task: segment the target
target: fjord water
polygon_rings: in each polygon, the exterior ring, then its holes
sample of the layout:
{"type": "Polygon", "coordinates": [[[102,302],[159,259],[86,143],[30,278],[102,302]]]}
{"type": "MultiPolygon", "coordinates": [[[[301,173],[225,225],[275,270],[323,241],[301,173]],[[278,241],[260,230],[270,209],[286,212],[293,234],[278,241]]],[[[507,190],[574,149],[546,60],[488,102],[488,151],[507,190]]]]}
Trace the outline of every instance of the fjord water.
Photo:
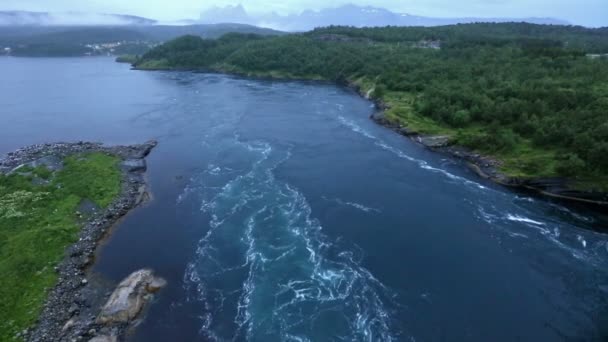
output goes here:
{"type": "Polygon", "coordinates": [[[1,107],[0,154],[31,143],[67,140],[91,140],[114,144],[130,144],[156,138],[160,142],[149,158],[148,176],[154,200],[128,215],[104,244],[91,272],[114,284],[138,268],[150,267],[169,281],[136,331],[128,338],[133,341],[227,341],[528,341],[601,340],[608,337],[608,240],[597,217],[543,200],[511,192],[475,177],[459,162],[428,151],[369,120],[373,106],[350,91],[327,84],[243,79],[223,75],[134,71],[107,58],[57,59],[24,59],[0,58],[0,103],[1,107]]]}

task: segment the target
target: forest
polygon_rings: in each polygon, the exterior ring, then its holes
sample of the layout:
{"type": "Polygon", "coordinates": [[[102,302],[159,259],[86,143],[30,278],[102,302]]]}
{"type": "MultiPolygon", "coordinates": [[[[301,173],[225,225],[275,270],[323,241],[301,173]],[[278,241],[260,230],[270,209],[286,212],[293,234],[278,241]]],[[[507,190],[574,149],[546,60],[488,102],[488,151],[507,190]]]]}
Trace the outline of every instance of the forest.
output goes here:
{"type": "Polygon", "coordinates": [[[608,28],[593,29],[578,27],[506,23],[502,24],[471,24],[426,28],[420,27],[394,27],[372,28],[330,27],[317,29],[311,32],[274,37],[264,37],[252,34],[227,34],[216,40],[208,40],[195,36],[185,36],[152,49],[136,62],[135,66],[142,69],[190,69],[219,71],[255,76],[269,76],[285,78],[319,79],[359,85],[390,107],[386,114],[388,118],[421,133],[450,135],[452,142],[495,157],[502,161],[502,171],[508,175],[524,177],[568,176],[582,185],[606,190],[608,166],[608,28]]]}

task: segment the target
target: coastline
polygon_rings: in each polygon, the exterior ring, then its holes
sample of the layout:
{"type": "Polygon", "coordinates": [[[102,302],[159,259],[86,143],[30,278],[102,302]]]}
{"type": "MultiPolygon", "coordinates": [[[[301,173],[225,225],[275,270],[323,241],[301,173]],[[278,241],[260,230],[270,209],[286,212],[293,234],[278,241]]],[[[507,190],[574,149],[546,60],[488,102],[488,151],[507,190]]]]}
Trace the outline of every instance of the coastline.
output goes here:
{"type": "Polygon", "coordinates": [[[598,210],[605,210],[608,206],[608,193],[604,192],[580,190],[572,186],[573,180],[565,177],[538,177],[522,178],[508,176],[499,170],[501,163],[498,159],[475,152],[465,147],[451,144],[447,136],[425,135],[389,120],[384,115],[386,110],[390,108],[385,102],[370,96],[370,91],[365,90],[359,85],[352,81],[338,82],[315,78],[295,77],[291,75],[276,75],[269,73],[240,72],[233,69],[217,68],[213,69],[207,68],[202,69],[192,68],[142,68],[132,65],[132,70],[145,71],[173,71],[219,73],[254,79],[285,81],[325,82],[345,87],[354,91],[360,96],[374,103],[376,112],[370,116],[371,120],[435,152],[442,153],[457,159],[465,161],[471,170],[475,172],[479,177],[490,180],[499,185],[507,187],[517,191],[522,191],[535,194],[535,195],[568,203],[581,205],[598,210]]]}
{"type": "Polygon", "coordinates": [[[570,186],[572,180],[562,177],[541,178],[543,177],[525,179],[506,175],[499,171],[500,161],[494,158],[473,151],[465,147],[451,144],[447,136],[423,135],[406,127],[392,122],[384,116],[385,111],[390,108],[387,104],[380,100],[370,97],[368,92],[364,91],[360,86],[352,82],[348,82],[345,86],[353,90],[362,97],[374,103],[377,111],[370,116],[371,120],[419,144],[432,151],[448,155],[466,162],[469,168],[481,178],[490,180],[497,184],[519,191],[531,192],[537,195],[571,203],[584,205],[597,209],[606,209],[608,205],[608,193],[601,192],[576,190],[570,186]]]}
{"type": "MultiPolygon", "coordinates": [[[[58,278],[56,285],[48,291],[44,306],[34,326],[21,332],[15,337],[28,341],[64,341],[80,340],[84,337],[91,338],[97,334],[97,330],[101,328],[95,321],[100,308],[107,296],[106,292],[111,289],[88,279],[87,270],[94,261],[97,248],[118,222],[123,217],[131,210],[148,200],[149,196],[145,177],[146,165],[145,159],[156,145],[155,140],[143,144],[127,146],[104,146],[99,143],[84,142],[41,144],[25,147],[7,154],[0,162],[0,173],[6,173],[20,166],[49,156],[63,158],[76,154],[98,152],[118,157],[120,161],[121,183],[120,195],[105,209],[97,211],[93,209],[79,224],[81,228],[78,241],[67,248],[64,258],[55,268],[58,278]]],[[[120,335],[122,331],[113,334],[120,335]]]]}

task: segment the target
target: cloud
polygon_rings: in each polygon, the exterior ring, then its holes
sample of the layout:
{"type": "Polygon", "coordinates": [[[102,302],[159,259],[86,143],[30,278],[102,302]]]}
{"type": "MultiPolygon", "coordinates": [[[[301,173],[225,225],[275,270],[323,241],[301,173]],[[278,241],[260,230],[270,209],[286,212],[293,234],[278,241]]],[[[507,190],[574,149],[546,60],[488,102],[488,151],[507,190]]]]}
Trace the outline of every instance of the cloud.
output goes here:
{"type": "Polygon", "coordinates": [[[552,17],[564,19],[579,24],[597,26],[608,26],[608,0],[445,0],[282,0],[173,0],[169,3],[165,0],[56,0],[0,0],[0,10],[18,9],[40,11],[68,11],[127,14],[150,17],[154,19],[169,20],[196,18],[203,9],[213,6],[235,5],[241,3],[249,12],[256,13],[274,11],[284,14],[298,12],[307,9],[317,9],[338,6],[349,3],[382,7],[395,11],[428,16],[455,17],[471,16],[479,17],[552,17]]]}
{"type": "Polygon", "coordinates": [[[107,25],[116,26],[132,24],[135,22],[131,19],[112,15],[91,13],[69,12],[55,12],[47,14],[43,13],[20,12],[7,15],[0,14],[0,26],[13,25],[62,25],[66,26],[89,25],[107,25]]]}

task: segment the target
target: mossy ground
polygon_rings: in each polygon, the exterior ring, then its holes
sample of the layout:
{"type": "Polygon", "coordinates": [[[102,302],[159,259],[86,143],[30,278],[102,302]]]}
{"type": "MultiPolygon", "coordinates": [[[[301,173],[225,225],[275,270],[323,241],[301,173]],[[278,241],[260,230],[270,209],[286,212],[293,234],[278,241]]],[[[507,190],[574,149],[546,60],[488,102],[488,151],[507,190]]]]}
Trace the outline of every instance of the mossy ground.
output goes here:
{"type": "Polygon", "coordinates": [[[100,153],[93,153],[84,155],[75,155],[64,159],[65,168],[54,173],[43,167],[22,169],[17,173],[8,176],[0,175],[0,272],[1,276],[0,295],[0,341],[14,340],[16,334],[34,323],[42,308],[49,288],[57,282],[57,275],[53,268],[63,259],[65,249],[77,240],[79,231],[79,218],[76,212],[82,199],[89,199],[101,207],[107,207],[120,193],[121,176],[118,166],[118,158],[100,153]],[[32,182],[37,178],[47,180],[48,184],[35,185],[43,182],[32,182]]]}

